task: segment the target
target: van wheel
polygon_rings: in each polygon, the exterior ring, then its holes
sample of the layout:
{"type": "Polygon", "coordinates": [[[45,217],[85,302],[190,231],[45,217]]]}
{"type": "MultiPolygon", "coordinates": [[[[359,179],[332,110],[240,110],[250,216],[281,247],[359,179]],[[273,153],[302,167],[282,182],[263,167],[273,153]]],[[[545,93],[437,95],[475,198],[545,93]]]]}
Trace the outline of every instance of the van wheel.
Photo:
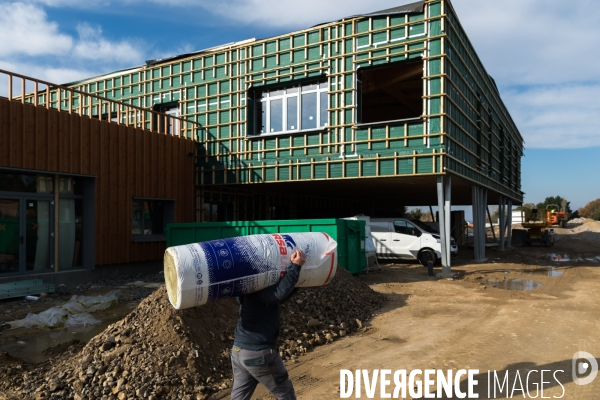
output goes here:
{"type": "Polygon", "coordinates": [[[437,258],[435,254],[432,250],[424,249],[426,250],[422,250],[419,254],[418,259],[421,264],[426,267],[427,266],[429,261],[431,261],[433,265],[435,265],[437,260],[437,258]]]}

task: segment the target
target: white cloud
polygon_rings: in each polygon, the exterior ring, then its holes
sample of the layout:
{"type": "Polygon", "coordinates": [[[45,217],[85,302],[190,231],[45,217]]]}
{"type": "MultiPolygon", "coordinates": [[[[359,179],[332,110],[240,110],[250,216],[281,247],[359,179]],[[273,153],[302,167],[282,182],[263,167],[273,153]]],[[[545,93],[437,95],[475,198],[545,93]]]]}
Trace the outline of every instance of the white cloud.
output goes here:
{"type": "Polygon", "coordinates": [[[597,65],[600,60],[600,53],[594,50],[600,42],[600,10],[596,0],[579,0],[575,2],[561,2],[542,0],[506,0],[502,1],[454,0],[452,3],[456,10],[460,21],[489,73],[503,84],[552,84],[600,79],[600,75],[597,65]]]}
{"type": "Polygon", "coordinates": [[[124,63],[132,63],[139,62],[143,57],[142,53],[138,48],[140,47],[126,41],[116,42],[110,42],[102,37],[102,31],[100,27],[93,27],[88,24],[80,24],[77,28],[79,35],[79,41],[77,41],[73,49],[73,55],[78,58],[93,60],[117,60],[124,63]]]}
{"type": "Polygon", "coordinates": [[[19,3],[0,3],[0,10],[0,55],[5,56],[9,56],[17,54],[23,54],[31,56],[44,55],[50,54],[61,55],[67,53],[72,46],[73,39],[69,36],[59,32],[58,25],[54,22],[48,21],[46,14],[43,10],[38,7],[29,4],[19,3]]]}
{"type": "Polygon", "coordinates": [[[503,96],[506,103],[510,104],[511,114],[523,136],[526,142],[526,148],[580,148],[600,146],[600,129],[595,122],[596,116],[600,115],[600,105],[597,100],[600,89],[600,83],[595,84],[563,85],[549,87],[543,86],[520,90],[514,89],[506,91],[503,96]]]}
{"type": "MultiPolygon", "coordinates": [[[[291,30],[306,28],[316,24],[332,21],[358,14],[372,12],[393,7],[411,2],[407,1],[373,0],[367,2],[360,0],[331,1],[315,0],[292,1],[270,0],[234,0],[214,1],[200,0],[200,4],[209,11],[223,17],[243,24],[264,26],[280,28],[285,26],[291,30]]],[[[187,2],[185,0],[170,0],[171,3],[187,2]]]]}
{"type": "MultiPolygon", "coordinates": [[[[59,24],[50,20],[41,5],[21,2],[0,3],[0,54],[4,59],[0,64],[0,68],[59,84],[73,81],[129,66],[143,62],[146,45],[140,40],[123,40],[111,41],[103,36],[101,27],[81,22],[77,27],[78,36],[75,37],[61,31],[59,24]]],[[[70,5],[69,1],[58,0],[54,1],[49,0],[45,2],[54,5],[70,5]]]]}

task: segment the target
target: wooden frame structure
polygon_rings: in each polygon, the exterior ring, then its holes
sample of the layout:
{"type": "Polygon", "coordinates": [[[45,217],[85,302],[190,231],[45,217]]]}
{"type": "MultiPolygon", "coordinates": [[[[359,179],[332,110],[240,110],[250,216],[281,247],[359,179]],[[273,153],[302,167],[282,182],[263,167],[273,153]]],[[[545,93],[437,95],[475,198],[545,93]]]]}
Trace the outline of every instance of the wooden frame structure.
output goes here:
{"type": "Polygon", "coordinates": [[[328,196],[347,197],[365,181],[378,180],[389,183],[387,193],[394,193],[395,197],[382,196],[372,201],[425,206],[416,199],[402,200],[402,186],[417,178],[429,177],[430,187],[435,191],[437,176],[453,175],[452,199],[469,199],[460,204],[471,204],[471,185],[488,189],[492,199],[504,197],[519,205],[523,198],[520,176],[524,142],[504,104],[493,80],[487,73],[466,35],[449,0],[426,0],[380,12],[350,17],[287,34],[260,40],[252,39],[153,62],[147,65],[69,84],[80,91],[93,93],[146,109],[165,102],[178,102],[181,116],[201,123],[197,179],[199,193],[217,186],[267,185],[255,189],[269,191],[288,184],[322,181],[335,188],[328,196]],[[252,90],[310,80],[326,80],[328,84],[328,126],[319,129],[281,134],[256,134],[252,90]],[[362,69],[420,60],[423,64],[421,101],[423,111],[421,117],[362,124],[358,119],[362,90],[357,79],[358,72],[362,69]]]}

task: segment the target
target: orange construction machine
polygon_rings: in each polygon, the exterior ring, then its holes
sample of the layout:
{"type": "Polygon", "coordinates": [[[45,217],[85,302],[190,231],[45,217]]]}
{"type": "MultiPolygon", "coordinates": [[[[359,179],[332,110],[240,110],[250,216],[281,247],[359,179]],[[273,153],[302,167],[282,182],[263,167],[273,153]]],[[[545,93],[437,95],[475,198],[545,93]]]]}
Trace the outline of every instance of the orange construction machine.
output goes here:
{"type": "Polygon", "coordinates": [[[566,228],[566,226],[568,215],[563,208],[562,211],[559,206],[555,204],[551,204],[546,207],[546,220],[549,225],[557,225],[563,228],[566,228]]]}

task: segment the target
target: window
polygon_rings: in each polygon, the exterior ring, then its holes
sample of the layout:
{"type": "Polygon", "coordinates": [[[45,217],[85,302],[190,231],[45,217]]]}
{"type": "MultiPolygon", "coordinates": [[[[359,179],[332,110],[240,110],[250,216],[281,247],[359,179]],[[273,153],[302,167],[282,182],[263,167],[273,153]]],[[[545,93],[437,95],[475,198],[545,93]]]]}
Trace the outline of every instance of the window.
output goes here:
{"type": "Polygon", "coordinates": [[[357,123],[371,123],[393,121],[407,119],[420,118],[423,113],[423,103],[422,99],[423,89],[423,60],[404,62],[390,65],[364,68],[358,70],[357,123]]]}
{"type": "Polygon", "coordinates": [[[394,228],[396,233],[405,234],[407,235],[418,236],[418,230],[415,226],[408,222],[404,221],[394,221],[394,228]]]}
{"type": "Polygon", "coordinates": [[[407,227],[407,223],[404,221],[394,221],[394,228],[396,233],[404,234],[408,234],[407,227]]]}
{"type": "MultiPolygon", "coordinates": [[[[154,116],[155,119],[153,123],[153,130],[162,133],[166,133],[177,136],[179,135],[180,127],[180,122],[178,119],[170,118],[166,118],[167,122],[167,126],[165,131],[165,118],[158,118],[158,121],[156,121],[157,115],[154,116]]],[[[166,114],[172,117],[180,117],[181,113],[180,112],[179,103],[177,101],[165,103],[155,104],[154,103],[153,110],[160,113],[166,114]]]]}
{"type": "Polygon", "coordinates": [[[328,97],[327,93],[328,85],[327,81],[313,82],[282,87],[281,86],[268,89],[258,89],[249,93],[250,103],[254,103],[254,110],[249,111],[255,118],[249,120],[251,131],[256,135],[263,135],[283,133],[290,133],[308,130],[320,129],[328,126],[328,97]]]}
{"type": "Polygon", "coordinates": [[[148,199],[134,198],[132,204],[132,230],[133,240],[137,242],[142,241],[162,241],[166,240],[165,230],[168,223],[174,222],[174,201],[167,199],[148,199]]]}

